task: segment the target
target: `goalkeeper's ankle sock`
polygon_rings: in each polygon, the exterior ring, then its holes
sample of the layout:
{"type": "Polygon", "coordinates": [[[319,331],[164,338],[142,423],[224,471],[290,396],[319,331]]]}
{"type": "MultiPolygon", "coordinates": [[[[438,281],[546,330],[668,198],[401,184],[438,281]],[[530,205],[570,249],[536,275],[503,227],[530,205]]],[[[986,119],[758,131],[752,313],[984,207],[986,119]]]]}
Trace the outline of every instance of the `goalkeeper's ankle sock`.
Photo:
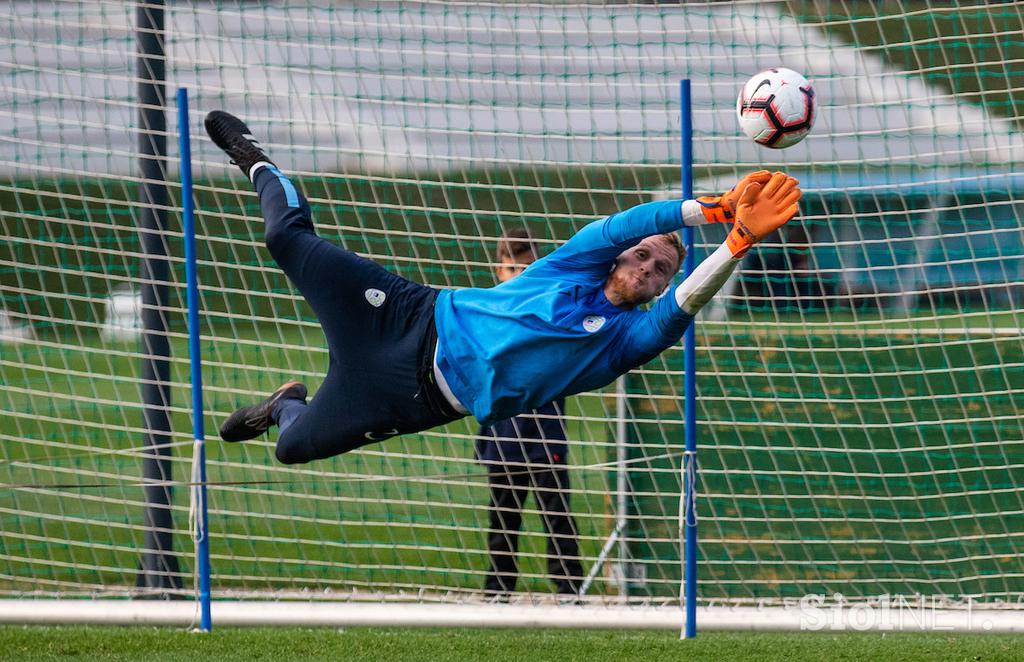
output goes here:
{"type": "Polygon", "coordinates": [[[260,161],[252,165],[250,169],[248,170],[247,175],[250,181],[255,182],[255,178],[256,174],[260,168],[265,167],[272,167],[276,168],[273,163],[263,160],[265,161],[260,161]]]}
{"type": "Polygon", "coordinates": [[[219,147],[231,158],[231,162],[239,167],[244,174],[249,177],[255,166],[260,163],[274,165],[262,150],[248,127],[243,121],[231,114],[221,110],[214,110],[207,115],[204,122],[207,133],[213,141],[219,147]]]}

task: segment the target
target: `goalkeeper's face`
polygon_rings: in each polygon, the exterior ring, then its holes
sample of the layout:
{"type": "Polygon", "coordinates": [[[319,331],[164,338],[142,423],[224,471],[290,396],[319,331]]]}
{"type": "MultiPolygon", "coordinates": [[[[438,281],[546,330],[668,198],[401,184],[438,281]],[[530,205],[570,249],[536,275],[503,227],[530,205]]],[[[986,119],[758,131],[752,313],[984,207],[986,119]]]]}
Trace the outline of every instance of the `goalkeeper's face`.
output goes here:
{"type": "Polygon", "coordinates": [[[675,247],[665,236],[655,235],[646,238],[634,247],[625,251],[618,256],[616,263],[606,282],[604,290],[610,302],[620,307],[629,308],[649,302],[665,290],[679,266],[680,262],[679,254],[675,247]]]}

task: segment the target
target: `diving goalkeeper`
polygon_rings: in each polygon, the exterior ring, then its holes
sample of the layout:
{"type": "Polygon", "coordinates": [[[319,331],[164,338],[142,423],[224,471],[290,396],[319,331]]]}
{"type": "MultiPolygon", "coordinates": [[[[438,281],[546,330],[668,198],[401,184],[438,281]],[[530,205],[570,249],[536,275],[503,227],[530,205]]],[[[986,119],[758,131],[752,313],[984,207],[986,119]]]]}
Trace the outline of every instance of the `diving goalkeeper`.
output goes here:
{"type": "Polygon", "coordinates": [[[440,290],[409,281],[316,235],[308,203],[289,179],[270,161],[241,120],[223,111],[212,111],[204,121],[209,136],[252,181],[258,193],[265,224],[265,242],[273,258],[311,306],[325,332],[330,360],[322,385],[308,404],[306,386],[288,381],[260,403],[236,410],[219,429],[225,442],[255,439],[275,424],[280,427],[275,456],[284,464],[303,463],[338,455],[387,438],[432,428],[471,414],[484,426],[521,414],[566,396],[603,387],[676,343],[702,306],[720,289],[748,249],[796,215],[801,194],[797,181],[783,173],[754,172],[721,197],[645,203],[589,224],[553,252],[528,266],[519,276],[492,288],[440,290]],[[666,290],[685,253],[676,233],[681,226],[732,221],[728,239],[681,283],[646,310],[638,308],[666,290]]]}

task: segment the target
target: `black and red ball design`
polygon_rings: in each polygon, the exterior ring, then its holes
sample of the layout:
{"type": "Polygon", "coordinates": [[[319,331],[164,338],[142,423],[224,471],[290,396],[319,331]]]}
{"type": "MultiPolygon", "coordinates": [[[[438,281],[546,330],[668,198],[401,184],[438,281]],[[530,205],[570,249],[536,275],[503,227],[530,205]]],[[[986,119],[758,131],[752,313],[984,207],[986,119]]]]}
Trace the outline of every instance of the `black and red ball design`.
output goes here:
{"type": "Polygon", "coordinates": [[[810,131],[814,124],[816,114],[814,90],[808,80],[798,72],[780,67],[765,70],[752,77],[742,88],[737,101],[737,114],[742,131],[757,143],[770,148],[779,149],[791,146],[801,141],[810,131]]]}

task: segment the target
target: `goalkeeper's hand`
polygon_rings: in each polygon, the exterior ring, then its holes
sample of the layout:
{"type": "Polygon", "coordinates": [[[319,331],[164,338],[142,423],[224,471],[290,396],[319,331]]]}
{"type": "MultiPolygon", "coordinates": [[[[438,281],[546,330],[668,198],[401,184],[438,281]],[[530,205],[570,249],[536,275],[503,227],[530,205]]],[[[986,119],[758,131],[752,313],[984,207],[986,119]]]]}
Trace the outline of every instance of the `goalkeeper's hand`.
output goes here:
{"type": "Polygon", "coordinates": [[[707,223],[730,223],[734,221],[737,205],[740,195],[747,185],[757,182],[763,185],[768,183],[772,175],[766,170],[761,170],[746,175],[731,189],[721,196],[703,196],[696,198],[707,223]]]}
{"type": "Polygon", "coordinates": [[[736,208],[736,218],[733,228],[726,241],[734,257],[741,257],[756,243],[792,219],[798,211],[798,202],[802,196],[798,181],[782,172],[775,172],[766,183],[754,181],[746,185],[740,195],[736,208]]]}

